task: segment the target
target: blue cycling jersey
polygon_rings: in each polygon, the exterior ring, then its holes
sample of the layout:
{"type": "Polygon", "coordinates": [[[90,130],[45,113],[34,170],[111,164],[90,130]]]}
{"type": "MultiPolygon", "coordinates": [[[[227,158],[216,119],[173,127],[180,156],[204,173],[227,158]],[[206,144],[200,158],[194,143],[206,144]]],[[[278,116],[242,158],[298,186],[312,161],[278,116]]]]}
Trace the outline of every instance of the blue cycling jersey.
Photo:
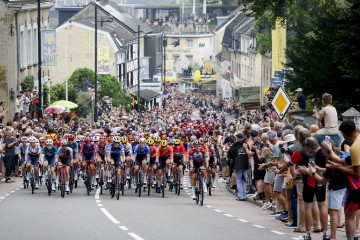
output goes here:
{"type": "Polygon", "coordinates": [[[134,155],[148,155],[150,154],[150,150],[149,146],[146,145],[142,150],[139,143],[134,149],[134,155]]]}

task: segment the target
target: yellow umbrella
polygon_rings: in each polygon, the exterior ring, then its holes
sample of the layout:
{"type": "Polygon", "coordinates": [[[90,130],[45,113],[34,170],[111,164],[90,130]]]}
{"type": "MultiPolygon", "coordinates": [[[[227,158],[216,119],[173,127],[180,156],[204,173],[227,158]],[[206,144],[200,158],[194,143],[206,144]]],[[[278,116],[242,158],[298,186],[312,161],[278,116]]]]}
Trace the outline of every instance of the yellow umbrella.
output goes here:
{"type": "Polygon", "coordinates": [[[70,101],[62,100],[58,100],[60,101],[57,101],[51,104],[50,106],[62,106],[69,109],[77,108],[78,106],[78,105],[70,101]]]}

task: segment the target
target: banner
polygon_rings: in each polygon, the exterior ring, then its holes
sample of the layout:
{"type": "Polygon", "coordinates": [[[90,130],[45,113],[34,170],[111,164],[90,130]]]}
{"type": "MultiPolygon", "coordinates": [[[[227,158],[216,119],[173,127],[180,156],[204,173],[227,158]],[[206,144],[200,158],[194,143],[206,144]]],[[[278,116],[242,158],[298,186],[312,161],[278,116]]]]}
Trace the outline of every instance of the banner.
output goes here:
{"type": "Polygon", "coordinates": [[[42,65],[45,66],[56,66],[57,63],[56,58],[57,58],[56,53],[56,30],[43,30],[41,31],[42,59],[42,65]]]}
{"type": "Polygon", "coordinates": [[[274,77],[275,70],[282,70],[284,67],[285,59],[286,39],[286,30],[285,26],[282,25],[282,21],[279,17],[276,21],[274,30],[272,30],[272,76],[274,77]]]}
{"type": "Polygon", "coordinates": [[[140,80],[147,79],[149,79],[149,57],[144,57],[140,58],[140,80]]]}
{"type": "Polygon", "coordinates": [[[109,47],[100,46],[99,48],[98,46],[98,74],[110,74],[109,65],[109,47]]]}

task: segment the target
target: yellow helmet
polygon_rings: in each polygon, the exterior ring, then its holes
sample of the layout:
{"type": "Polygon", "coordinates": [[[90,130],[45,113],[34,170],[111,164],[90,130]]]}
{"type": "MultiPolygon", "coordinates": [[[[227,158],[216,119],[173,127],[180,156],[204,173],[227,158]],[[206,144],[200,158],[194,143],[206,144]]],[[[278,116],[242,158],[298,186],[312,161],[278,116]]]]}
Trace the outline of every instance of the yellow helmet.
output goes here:
{"type": "Polygon", "coordinates": [[[147,144],[149,145],[153,145],[154,144],[154,140],[150,138],[147,139],[147,144]]]}
{"type": "Polygon", "coordinates": [[[162,147],[166,147],[168,145],[168,141],[166,140],[161,140],[160,144],[162,147]]]}
{"type": "Polygon", "coordinates": [[[128,142],[128,138],[126,136],[122,136],[124,137],[121,137],[121,143],[127,143],[128,142]]]}
{"type": "Polygon", "coordinates": [[[178,139],[174,139],[174,145],[180,145],[180,140],[178,139]]]}
{"type": "Polygon", "coordinates": [[[160,143],[161,142],[161,138],[157,136],[157,137],[154,138],[154,142],[156,143],[160,143]]]}

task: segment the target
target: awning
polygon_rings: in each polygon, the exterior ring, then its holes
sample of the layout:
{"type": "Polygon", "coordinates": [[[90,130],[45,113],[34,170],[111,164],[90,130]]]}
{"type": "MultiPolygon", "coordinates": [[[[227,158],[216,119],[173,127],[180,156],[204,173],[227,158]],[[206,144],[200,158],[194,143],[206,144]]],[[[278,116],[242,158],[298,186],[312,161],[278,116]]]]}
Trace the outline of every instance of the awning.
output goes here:
{"type": "MultiPolygon", "coordinates": [[[[142,89],[144,90],[140,90],[140,99],[147,101],[149,101],[161,95],[160,94],[160,93],[147,89],[142,89]]],[[[133,93],[135,96],[139,97],[138,95],[138,91],[134,91],[133,93]]]]}

